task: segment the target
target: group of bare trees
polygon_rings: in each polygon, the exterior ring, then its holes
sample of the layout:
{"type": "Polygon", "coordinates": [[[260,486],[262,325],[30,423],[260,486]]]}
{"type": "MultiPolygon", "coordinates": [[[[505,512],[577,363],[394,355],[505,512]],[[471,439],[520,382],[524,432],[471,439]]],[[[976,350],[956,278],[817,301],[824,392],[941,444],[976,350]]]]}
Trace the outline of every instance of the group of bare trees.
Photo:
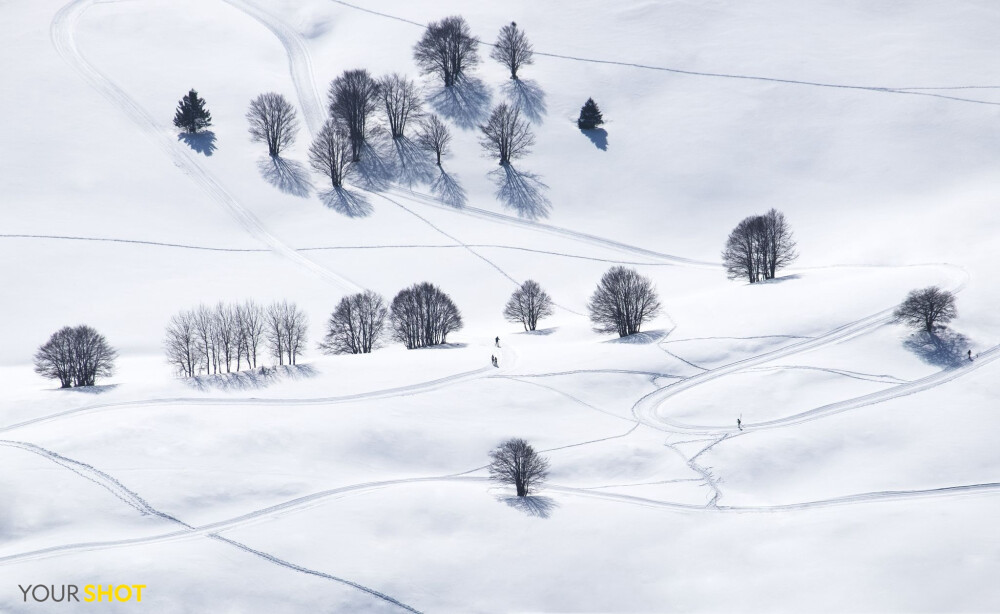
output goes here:
{"type": "Polygon", "coordinates": [[[36,373],[50,379],[58,379],[62,388],[86,386],[94,386],[98,377],[110,377],[114,370],[114,361],[117,357],[117,353],[108,343],[105,337],[89,326],[82,325],[75,327],[65,327],[53,334],[47,342],[38,349],[34,357],[34,369],[36,373]]]}
{"type": "Polygon", "coordinates": [[[602,277],[588,304],[591,320],[596,332],[610,333],[617,332],[621,338],[640,332],[643,323],[657,316],[661,307],[653,282],[632,269],[621,266],[615,266],[608,270],[602,277]]]}
{"type": "Polygon", "coordinates": [[[791,263],[797,258],[793,236],[783,214],[772,207],[766,214],[747,217],[740,222],[728,237],[722,256],[727,275],[732,279],[744,277],[751,283],[774,278],[778,269],[791,263]]]}
{"type": "Polygon", "coordinates": [[[308,324],[306,315],[294,303],[276,302],[264,307],[252,300],[236,304],[218,303],[214,308],[202,305],[196,309],[181,312],[172,317],[167,327],[164,346],[168,361],[182,376],[191,377],[200,374],[228,373],[257,367],[259,357],[266,352],[280,365],[287,364],[294,365],[305,347],[308,324]]]}
{"type": "Polygon", "coordinates": [[[380,345],[386,333],[391,333],[392,338],[403,343],[408,350],[446,343],[448,334],[462,328],[461,313],[449,296],[436,286],[428,282],[422,282],[401,290],[394,298],[388,308],[382,296],[370,290],[342,298],[330,317],[325,337],[319,348],[330,354],[354,354],[369,353],[380,345]],[[391,327],[386,329],[386,319],[391,327]]]}

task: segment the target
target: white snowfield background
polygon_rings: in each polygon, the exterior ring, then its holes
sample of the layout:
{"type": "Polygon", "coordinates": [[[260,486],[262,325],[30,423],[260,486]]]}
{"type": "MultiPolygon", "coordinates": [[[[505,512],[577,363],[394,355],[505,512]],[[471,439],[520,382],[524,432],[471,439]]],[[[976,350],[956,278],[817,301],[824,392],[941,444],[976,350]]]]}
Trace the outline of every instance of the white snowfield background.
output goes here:
{"type": "MultiPolygon", "coordinates": [[[[0,612],[843,612],[980,612],[1000,610],[1000,456],[997,452],[1000,334],[1000,56],[996,52],[1000,7],[994,1],[753,1],[486,2],[375,0],[21,0],[0,4],[2,146],[0,170],[0,612]],[[256,94],[278,91],[296,106],[303,126],[285,159],[305,165],[307,145],[324,120],[328,83],[347,68],[418,75],[410,54],[424,23],[460,13],[486,43],[514,19],[539,53],[520,74],[537,92],[532,108],[537,146],[513,167],[539,177],[547,201],[518,212],[499,202],[470,117],[448,119],[455,145],[443,168],[467,193],[465,206],[444,205],[423,182],[370,192],[348,185],[367,205],[353,217],[323,204],[321,176],[305,197],[281,191],[259,170],[267,148],[249,141],[244,113],[256,94]],[[309,342],[301,367],[262,386],[195,385],[176,378],[161,352],[165,325],[177,311],[245,298],[294,301],[310,316],[309,342]],[[365,287],[386,295],[428,280],[452,296],[466,323],[446,348],[407,351],[396,342],[363,356],[325,356],[315,347],[339,298],[365,287]],[[735,223],[773,207],[786,213],[802,257],[772,282],[752,285],[725,277],[718,254],[735,223]],[[32,353],[61,326],[92,325],[121,353],[116,374],[91,391],[64,390],[32,373],[32,353]],[[623,263],[654,279],[665,309],[641,334],[622,341],[591,332],[585,305],[602,272],[623,263]],[[909,290],[935,284],[956,292],[959,317],[949,326],[956,350],[979,358],[951,363],[923,352],[890,314],[909,290]],[[525,503],[486,479],[487,451],[509,436],[526,438],[552,462],[548,483],[525,503]],[[24,603],[18,584],[145,584],[142,603],[24,603]],[[560,307],[533,335],[503,320],[500,310],[517,283],[535,278],[560,307]],[[193,87],[208,101],[216,149],[208,156],[180,141],[171,122],[178,99],[193,87]],[[607,120],[605,150],[577,129],[574,120],[587,97],[594,97],[607,120]]],[[[484,47],[476,75],[491,105],[507,99],[509,78],[484,47]]]]}

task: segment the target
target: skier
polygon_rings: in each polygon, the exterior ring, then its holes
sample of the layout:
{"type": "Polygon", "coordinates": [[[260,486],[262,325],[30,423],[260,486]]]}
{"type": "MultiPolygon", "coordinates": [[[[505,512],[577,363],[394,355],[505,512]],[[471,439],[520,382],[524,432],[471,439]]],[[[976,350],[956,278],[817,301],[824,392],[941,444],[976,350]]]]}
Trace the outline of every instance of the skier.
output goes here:
{"type": "Polygon", "coordinates": [[[499,336],[497,336],[495,340],[495,345],[496,347],[500,347],[499,342],[499,336]]]}
{"type": "Polygon", "coordinates": [[[968,352],[968,357],[969,361],[972,361],[973,359],[971,351],[971,349],[969,349],[968,352]]]}
{"type": "Polygon", "coordinates": [[[741,431],[743,430],[742,427],[741,418],[738,418],[737,421],[737,425],[739,430],[741,431]]]}

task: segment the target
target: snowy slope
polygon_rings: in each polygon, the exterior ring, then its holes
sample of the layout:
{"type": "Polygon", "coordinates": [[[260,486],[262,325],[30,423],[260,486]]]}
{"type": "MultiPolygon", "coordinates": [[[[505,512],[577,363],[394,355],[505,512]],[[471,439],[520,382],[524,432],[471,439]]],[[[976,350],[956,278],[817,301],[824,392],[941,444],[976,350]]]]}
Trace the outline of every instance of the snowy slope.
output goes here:
{"type": "MultiPolygon", "coordinates": [[[[39,0],[2,5],[0,71],[8,88],[2,153],[0,411],[0,612],[82,611],[88,604],[24,604],[17,584],[146,583],[142,607],[149,612],[316,612],[992,611],[1000,608],[997,514],[1000,469],[993,445],[1000,336],[996,183],[1000,176],[1000,88],[994,44],[1000,9],[988,2],[657,2],[495,3],[305,0],[39,0]],[[287,160],[304,165],[309,141],[323,123],[327,84],[346,68],[417,75],[410,52],[426,23],[459,12],[486,42],[514,18],[540,53],[522,75],[538,90],[532,106],[537,145],[515,168],[539,176],[547,202],[528,215],[501,204],[470,119],[451,118],[455,149],[443,166],[468,194],[462,208],[439,202],[425,182],[370,191],[354,181],[364,214],[351,216],[323,204],[323,179],[310,175],[304,194],[284,193],[269,182],[264,149],[247,138],[244,112],[257,93],[277,90],[296,104],[303,126],[287,160]],[[196,385],[175,378],[160,349],[164,325],[179,310],[243,298],[296,301],[311,318],[306,364],[264,384],[196,385]],[[314,347],[339,297],[366,287],[386,296],[424,279],[442,287],[461,309],[466,323],[447,348],[407,351],[395,343],[364,356],[324,356],[314,347]],[[733,224],[775,206],[787,214],[802,257],[776,281],[751,285],[726,279],[717,255],[733,224]],[[31,372],[31,354],[59,326],[94,325],[120,352],[118,372],[91,393],[58,390],[31,372]],[[627,264],[654,279],[666,309],[641,335],[623,341],[595,334],[584,313],[595,282],[613,264],[627,264]],[[951,326],[978,360],[949,364],[920,351],[890,313],[908,290],[934,283],[957,292],[960,317],[951,326]],[[548,486],[526,503],[486,480],[487,451],[509,436],[526,437],[552,461],[548,486]],[[178,98],[194,86],[213,113],[214,150],[207,156],[179,140],[170,120],[178,98]],[[538,334],[503,321],[501,307],[517,283],[532,278],[559,304],[538,334]],[[576,129],[574,119],[587,96],[596,98],[608,122],[606,150],[576,129]]],[[[510,96],[503,69],[486,58],[475,73],[492,104],[510,96]]],[[[133,603],[108,605],[108,611],[136,611],[133,603]]]]}

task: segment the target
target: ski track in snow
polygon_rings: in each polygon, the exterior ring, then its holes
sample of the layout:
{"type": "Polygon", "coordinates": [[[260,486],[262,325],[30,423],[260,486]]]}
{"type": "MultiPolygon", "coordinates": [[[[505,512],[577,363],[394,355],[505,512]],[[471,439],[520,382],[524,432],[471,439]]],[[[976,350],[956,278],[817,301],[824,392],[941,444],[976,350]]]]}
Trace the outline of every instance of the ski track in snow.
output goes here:
{"type": "Polygon", "coordinates": [[[241,204],[182,146],[168,137],[166,132],[143,108],[112,80],[85,59],[77,48],[73,33],[78,21],[86,10],[94,4],[96,0],[74,0],[58,11],[51,22],[50,31],[51,40],[57,52],[87,83],[127,116],[145,136],[157,145],[185,175],[189,177],[209,198],[229,214],[247,233],[268,246],[273,252],[302,267],[324,280],[345,291],[356,292],[364,290],[360,286],[338,274],[327,269],[298,253],[269,232],[255,216],[241,204]]]}

